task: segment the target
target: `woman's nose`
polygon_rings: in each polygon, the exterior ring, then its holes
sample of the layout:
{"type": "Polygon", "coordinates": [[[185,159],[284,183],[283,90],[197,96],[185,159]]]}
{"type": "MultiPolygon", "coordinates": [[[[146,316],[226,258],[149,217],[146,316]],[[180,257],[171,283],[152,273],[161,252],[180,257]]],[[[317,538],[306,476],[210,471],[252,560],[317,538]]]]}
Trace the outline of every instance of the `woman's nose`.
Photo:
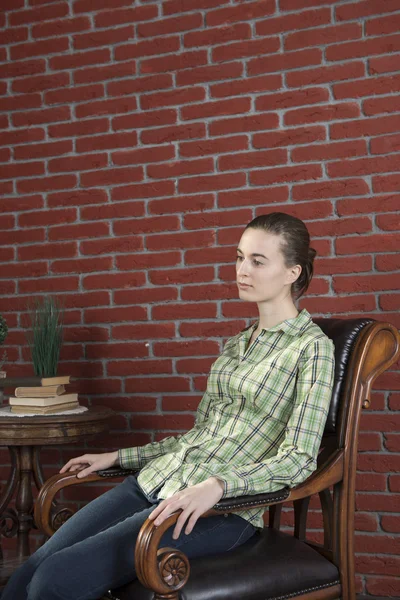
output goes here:
{"type": "Polygon", "coordinates": [[[248,264],[245,258],[243,261],[239,263],[237,271],[238,275],[247,275],[248,271],[248,264]]]}

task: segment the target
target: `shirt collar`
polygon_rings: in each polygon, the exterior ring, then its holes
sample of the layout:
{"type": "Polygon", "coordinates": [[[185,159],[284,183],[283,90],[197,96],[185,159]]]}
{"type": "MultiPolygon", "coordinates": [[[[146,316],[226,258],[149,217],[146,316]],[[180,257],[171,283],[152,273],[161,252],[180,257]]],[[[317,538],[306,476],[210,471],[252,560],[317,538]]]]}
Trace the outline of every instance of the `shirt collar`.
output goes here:
{"type": "MultiPolygon", "coordinates": [[[[276,332],[280,331],[291,336],[297,336],[302,334],[309,325],[311,321],[311,316],[308,311],[304,308],[295,318],[288,319],[268,329],[263,327],[261,331],[265,331],[269,333],[276,332]]],[[[255,322],[250,328],[252,331],[256,328],[259,322],[255,322]]]]}

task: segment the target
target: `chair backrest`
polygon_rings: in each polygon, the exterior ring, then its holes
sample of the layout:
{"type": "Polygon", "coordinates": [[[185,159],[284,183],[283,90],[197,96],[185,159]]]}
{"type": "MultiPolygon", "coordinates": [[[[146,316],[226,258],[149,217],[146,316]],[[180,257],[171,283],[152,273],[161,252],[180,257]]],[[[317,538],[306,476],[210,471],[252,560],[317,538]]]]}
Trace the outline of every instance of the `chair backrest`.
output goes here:
{"type": "Polygon", "coordinates": [[[375,321],[366,318],[348,319],[319,318],[313,320],[334,343],[335,349],[335,372],[334,383],[330,408],[325,428],[324,436],[332,437],[332,434],[336,434],[337,442],[339,447],[339,434],[338,430],[339,416],[340,411],[347,408],[342,405],[350,400],[345,393],[346,387],[346,379],[348,375],[348,368],[357,337],[363,329],[375,321]]]}

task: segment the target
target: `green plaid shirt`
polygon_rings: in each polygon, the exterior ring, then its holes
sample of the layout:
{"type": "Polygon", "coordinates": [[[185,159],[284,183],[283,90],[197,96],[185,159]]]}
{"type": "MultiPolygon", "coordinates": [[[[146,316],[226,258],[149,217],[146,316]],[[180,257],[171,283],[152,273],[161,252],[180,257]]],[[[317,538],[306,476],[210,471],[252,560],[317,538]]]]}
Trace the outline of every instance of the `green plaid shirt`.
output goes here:
{"type": "MultiPolygon", "coordinates": [[[[285,486],[293,487],[302,482],[316,469],[316,462],[329,407],[333,382],[334,360],[333,343],[312,320],[304,308],[296,318],[289,319],[269,329],[264,329],[249,348],[249,341],[257,322],[227,341],[223,351],[211,368],[206,391],[198,407],[195,425],[188,433],[143,446],[119,450],[119,459],[121,467],[142,469],[137,480],[145,494],[152,494],[158,491],[158,497],[167,498],[180,490],[215,476],[224,482],[223,498],[276,491],[285,486]]],[[[263,526],[263,509],[242,510],[239,514],[259,528],[263,526]]]]}

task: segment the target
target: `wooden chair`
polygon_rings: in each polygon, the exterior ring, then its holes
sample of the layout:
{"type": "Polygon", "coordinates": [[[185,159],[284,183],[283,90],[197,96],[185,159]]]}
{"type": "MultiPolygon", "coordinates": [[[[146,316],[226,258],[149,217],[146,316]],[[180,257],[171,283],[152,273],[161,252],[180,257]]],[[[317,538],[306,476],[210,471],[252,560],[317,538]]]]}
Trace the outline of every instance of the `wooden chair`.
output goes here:
{"type": "MultiPolygon", "coordinates": [[[[367,319],[318,319],[317,323],[334,342],[336,358],[335,379],[330,410],[318,459],[318,468],[305,482],[292,489],[285,488],[274,493],[228,499],[219,502],[208,514],[233,511],[254,506],[269,508],[269,526],[232,552],[195,559],[190,562],[179,550],[158,547],[161,538],[166,529],[175,523],[178,513],[171,516],[158,529],[149,519],[144,523],[136,543],[135,563],[138,579],[120,589],[112,591],[112,597],[124,600],[280,600],[295,597],[300,600],[355,600],[354,549],[354,518],[356,466],[359,425],[361,410],[370,407],[371,386],[376,378],[400,356],[400,335],[392,325],[367,319]],[[306,524],[308,505],[313,494],[318,494],[323,512],[324,544],[316,544],[306,539],[306,524]],[[295,519],[294,535],[280,531],[281,510],[284,502],[293,502],[295,519]]],[[[54,475],[42,488],[36,505],[35,517],[37,525],[50,536],[53,532],[51,504],[56,493],[67,486],[102,480],[104,473],[91,475],[79,481],[74,474],[54,475]]]]}

